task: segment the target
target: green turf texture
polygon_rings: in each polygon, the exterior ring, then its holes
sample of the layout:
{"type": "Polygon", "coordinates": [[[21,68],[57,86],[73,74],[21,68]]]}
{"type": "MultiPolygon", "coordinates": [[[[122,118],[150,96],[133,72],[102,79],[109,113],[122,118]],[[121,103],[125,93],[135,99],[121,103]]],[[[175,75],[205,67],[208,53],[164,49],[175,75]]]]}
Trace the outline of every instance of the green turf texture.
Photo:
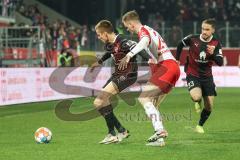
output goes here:
{"type": "MultiPolygon", "coordinates": [[[[164,124],[169,133],[169,137],[166,140],[167,145],[164,147],[149,147],[145,146],[146,140],[153,132],[151,123],[146,117],[142,108],[138,103],[133,108],[121,101],[114,111],[124,126],[131,131],[131,136],[120,144],[101,145],[97,143],[103,139],[107,131],[104,120],[100,117],[94,119],[89,121],[81,122],[63,121],[56,117],[54,110],[55,106],[58,101],[38,103],[24,104],[0,107],[0,160],[26,160],[30,159],[71,160],[87,160],[92,159],[101,160],[123,160],[127,159],[132,160],[159,160],[163,159],[174,160],[211,160],[215,159],[220,160],[240,159],[240,98],[240,88],[218,88],[218,95],[215,100],[214,110],[205,126],[205,134],[198,134],[193,132],[193,128],[197,123],[200,115],[194,112],[194,105],[189,96],[186,88],[176,88],[167,97],[160,107],[160,110],[163,115],[164,124]],[[48,127],[53,132],[53,138],[50,144],[36,144],[33,137],[35,130],[42,126],[48,127]]],[[[92,98],[80,98],[75,100],[71,108],[71,113],[79,113],[86,110],[91,109],[93,100],[92,98]]]]}

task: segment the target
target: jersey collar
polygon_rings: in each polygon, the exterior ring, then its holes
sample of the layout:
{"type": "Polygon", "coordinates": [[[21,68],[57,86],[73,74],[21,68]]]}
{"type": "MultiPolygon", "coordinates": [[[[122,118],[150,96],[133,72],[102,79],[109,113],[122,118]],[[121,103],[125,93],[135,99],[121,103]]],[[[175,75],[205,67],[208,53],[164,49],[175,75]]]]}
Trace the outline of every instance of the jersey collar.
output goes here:
{"type": "Polygon", "coordinates": [[[210,42],[212,40],[213,36],[213,34],[208,41],[207,41],[202,38],[202,34],[200,34],[200,40],[204,42],[210,42]]]}
{"type": "Polygon", "coordinates": [[[137,33],[139,33],[144,26],[143,24],[139,29],[137,33]]]}
{"type": "Polygon", "coordinates": [[[116,36],[113,42],[114,44],[116,42],[119,36],[119,34],[117,35],[116,36]]]}

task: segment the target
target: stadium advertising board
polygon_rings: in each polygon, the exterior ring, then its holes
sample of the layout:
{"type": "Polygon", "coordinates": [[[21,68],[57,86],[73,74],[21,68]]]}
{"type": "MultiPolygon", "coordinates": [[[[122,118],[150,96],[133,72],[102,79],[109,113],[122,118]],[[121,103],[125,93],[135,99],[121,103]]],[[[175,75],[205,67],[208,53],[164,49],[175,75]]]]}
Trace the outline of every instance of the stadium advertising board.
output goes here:
{"type": "MultiPolygon", "coordinates": [[[[49,78],[53,72],[57,68],[0,68],[0,106],[21,103],[36,102],[63,99],[73,98],[87,96],[91,96],[95,94],[94,90],[96,91],[101,89],[101,88],[107,81],[111,74],[111,68],[101,68],[101,70],[94,75],[87,74],[87,68],[77,68],[70,73],[66,78],[64,82],[66,85],[77,86],[80,88],[83,86],[88,89],[84,89],[77,93],[84,93],[82,94],[71,94],[72,92],[68,90],[68,94],[63,94],[56,91],[50,87],[49,83],[56,83],[58,80],[57,76],[52,82],[49,82],[49,78]]],[[[215,82],[217,87],[240,87],[240,71],[239,67],[232,67],[213,67],[213,73],[215,82]]],[[[183,67],[181,67],[181,75],[176,85],[178,87],[186,87],[185,74],[183,71],[183,67]]],[[[127,90],[130,91],[140,91],[141,87],[141,83],[137,83],[127,90]]],[[[148,68],[144,67],[139,69],[139,77],[144,75],[148,72],[148,68]]],[[[68,70],[68,68],[64,68],[63,71],[68,70]]]]}

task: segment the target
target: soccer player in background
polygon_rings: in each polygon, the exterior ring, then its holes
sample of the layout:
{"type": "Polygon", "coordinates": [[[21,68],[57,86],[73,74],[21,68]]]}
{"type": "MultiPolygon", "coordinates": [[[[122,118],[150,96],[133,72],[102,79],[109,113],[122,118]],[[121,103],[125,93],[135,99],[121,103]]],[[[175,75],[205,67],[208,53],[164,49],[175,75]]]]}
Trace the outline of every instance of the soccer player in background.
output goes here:
{"type": "Polygon", "coordinates": [[[118,142],[125,138],[129,137],[129,132],[123,127],[113,112],[113,108],[110,101],[110,98],[136,82],[137,78],[137,72],[138,68],[136,58],[136,56],[134,57],[124,70],[119,70],[118,65],[119,61],[136,45],[136,42],[125,39],[119,35],[114,34],[114,29],[110,21],[104,20],[100,20],[95,27],[96,32],[98,39],[105,43],[105,47],[106,53],[96,62],[92,64],[91,69],[92,71],[96,67],[101,66],[104,61],[111,57],[113,57],[114,62],[115,66],[115,71],[107,82],[103,87],[103,88],[94,101],[94,106],[98,109],[99,113],[103,116],[106,122],[108,129],[108,133],[106,137],[98,143],[104,144],[108,144],[118,142]],[[114,128],[116,128],[118,132],[118,136],[115,131],[114,128]]]}
{"type": "Polygon", "coordinates": [[[203,125],[209,117],[212,111],[213,106],[214,98],[217,94],[215,88],[212,72],[212,67],[215,61],[216,65],[223,66],[223,58],[221,46],[220,42],[213,34],[215,31],[215,23],[216,23],[214,19],[207,19],[202,22],[201,30],[201,34],[195,35],[190,35],[186,37],[180,41],[177,47],[176,59],[179,61],[183,46],[188,46],[189,50],[185,67],[186,76],[188,88],[190,95],[192,99],[195,103],[195,108],[197,112],[201,112],[201,101],[203,97],[204,103],[204,107],[201,113],[200,119],[198,124],[194,130],[199,133],[204,133],[203,125]]]}
{"type": "Polygon", "coordinates": [[[166,44],[158,32],[151,28],[141,23],[138,13],[135,11],[129,11],[122,16],[122,21],[127,30],[133,33],[137,33],[138,35],[139,41],[135,47],[129,51],[129,52],[121,61],[119,65],[119,69],[125,69],[130,61],[141,51],[145,49],[152,59],[149,62],[152,74],[146,85],[143,86],[142,91],[138,99],[141,104],[144,108],[147,115],[150,119],[152,123],[155,132],[148,140],[147,145],[152,146],[164,146],[165,144],[163,138],[166,138],[168,135],[167,131],[164,129],[161,116],[159,111],[157,107],[153,102],[157,99],[162,100],[170,91],[174,86],[180,75],[180,71],[179,66],[176,61],[166,44]]]}

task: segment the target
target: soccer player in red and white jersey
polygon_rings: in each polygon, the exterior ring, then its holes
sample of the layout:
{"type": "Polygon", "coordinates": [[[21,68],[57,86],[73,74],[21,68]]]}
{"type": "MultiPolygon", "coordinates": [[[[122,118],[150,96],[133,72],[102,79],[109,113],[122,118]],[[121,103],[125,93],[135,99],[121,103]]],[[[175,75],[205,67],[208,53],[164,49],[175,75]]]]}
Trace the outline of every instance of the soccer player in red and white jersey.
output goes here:
{"type": "Polygon", "coordinates": [[[144,108],[147,115],[151,120],[154,128],[155,132],[148,140],[149,143],[146,145],[155,146],[161,146],[165,145],[165,144],[162,138],[166,138],[168,135],[167,131],[164,129],[160,113],[156,107],[158,107],[153,103],[157,98],[160,102],[165,96],[174,86],[180,75],[180,71],[179,66],[170,51],[166,44],[158,32],[151,28],[141,23],[138,13],[135,11],[129,11],[122,16],[122,21],[127,30],[133,33],[137,33],[139,38],[139,42],[121,61],[119,65],[119,69],[125,69],[129,61],[133,57],[141,51],[145,49],[151,57],[151,61],[149,63],[151,70],[152,74],[146,85],[145,84],[140,95],[138,99],[144,108]]]}

